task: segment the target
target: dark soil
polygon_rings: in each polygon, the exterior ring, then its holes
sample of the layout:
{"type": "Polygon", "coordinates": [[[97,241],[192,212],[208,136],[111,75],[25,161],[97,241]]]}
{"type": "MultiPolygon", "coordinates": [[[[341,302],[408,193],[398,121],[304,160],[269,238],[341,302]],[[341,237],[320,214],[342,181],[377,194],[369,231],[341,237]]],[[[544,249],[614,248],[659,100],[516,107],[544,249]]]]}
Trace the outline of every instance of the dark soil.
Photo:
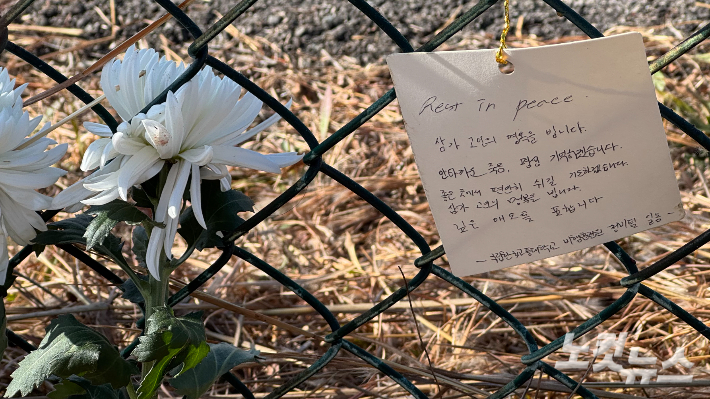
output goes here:
{"type": "MultiPolygon", "coordinates": [[[[293,56],[316,59],[321,58],[323,49],[334,57],[349,56],[362,64],[381,61],[381,57],[397,50],[393,42],[356,8],[345,0],[260,0],[233,24],[244,34],[263,37],[293,56]]],[[[645,26],[665,26],[658,29],[677,36],[689,34],[710,18],[710,9],[698,6],[695,0],[570,0],[569,5],[602,31],[618,25],[645,26]]],[[[434,33],[445,24],[452,14],[465,12],[478,1],[454,0],[371,0],[371,4],[393,23],[412,43],[415,48],[433,37],[434,33]]],[[[20,19],[26,24],[84,28],[86,40],[109,36],[110,27],[99,15],[95,8],[101,9],[105,15],[110,15],[109,2],[105,0],[37,0],[20,19]]],[[[520,0],[511,2],[511,17],[514,25],[520,15],[524,17],[522,34],[535,35],[544,40],[571,35],[580,35],[581,31],[568,21],[557,16],[555,11],[541,0],[520,0]]],[[[164,12],[160,6],[150,0],[115,0],[117,12],[120,40],[130,37],[164,12]]],[[[468,26],[453,39],[475,34],[484,34],[491,38],[500,35],[504,2],[500,1],[468,26]]],[[[187,12],[203,30],[218,19],[214,11],[224,14],[239,1],[233,0],[196,0],[187,12]]],[[[172,19],[158,31],[177,47],[191,40],[191,36],[172,19]]],[[[89,49],[93,54],[105,53],[111,43],[106,43],[89,49]]],[[[150,44],[156,46],[160,43],[158,34],[153,34],[147,39],[150,44]]],[[[46,47],[34,50],[41,53],[53,51],[57,48],[46,47]]]]}

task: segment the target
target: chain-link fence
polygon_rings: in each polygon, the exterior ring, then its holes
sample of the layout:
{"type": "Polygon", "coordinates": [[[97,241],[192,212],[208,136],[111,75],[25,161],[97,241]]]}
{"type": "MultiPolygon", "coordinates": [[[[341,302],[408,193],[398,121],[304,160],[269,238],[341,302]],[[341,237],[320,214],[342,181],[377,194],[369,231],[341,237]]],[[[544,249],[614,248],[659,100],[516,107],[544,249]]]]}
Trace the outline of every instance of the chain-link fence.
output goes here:
{"type": "MultiPolygon", "coordinates": [[[[300,297],[322,316],[332,331],[323,339],[330,347],[316,362],[269,394],[268,398],[281,397],[317,373],[342,350],[347,351],[380,370],[416,398],[427,398],[414,384],[383,361],[348,340],[348,335],[401,300],[407,300],[408,293],[415,290],[428,278],[442,279],[476,300],[515,330],[529,352],[520,359],[526,368],[489,398],[503,398],[529,382],[538,369],[586,398],[597,398],[594,394],[564,373],[541,360],[562,347],[565,339],[564,335],[540,348],[526,327],[496,302],[466,282],[434,263],[446,253],[443,247],[432,249],[421,235],[396,212],[376,196],[334,167],[325,163],[321,157],[392,102],[397,97],[393,88],[321,143],[303,122],[277,100],[246,77],[209,54],[209,42],[258,1],[243,0],[204,32],[171,0],[155,0],[195,38],[187,51],[193,59],[191,67],[147,107],[164,101],[169,90],[173,91],[192,78],[203,66],[208,65],[233,80],[269,106],[297,131],[311,149],[302,159],[307,167],[300,179],[274,200],[225,237],[220,258],[190,283],[170,298],[171,306],[177,304],[215,275],[234,255],[258,268],[300,297]],[[323,303],[293,280],[257,256],[234,244],[235,240],[245,235],[291,200],[309,185],[320,172],[328,176],[366,201],[399,228],[422,251],[415,263],[420,272],[385,299],[342,326],[323,303]]],[[[610,305],[572,330],[575,339],[590,331],[623,309],[639,294],[647,297],[682,320],[710,340],[710,329],[702,322],[673,302],[647,286],[643,282],[684,258],[710,240],[710,229],[639,272],[633,257],[614,242],[605,243],[606,247],[625,267],[629,275],[618,282],[627,291],[610,305]]],[[[498,0],[483,0],[462,14],[418,50],[382,15],[364,0],[350,0],[351,4],[369,18],[404,52],[433,51],[472,21],[496,4],[498,0]]],[[[20,0],[0,22],[0,48],[22,59],[58,83],[67,82],[67,78],[39,58],[8,39],[8,24],[17,19],[35,0],[20,0]]],[[[668,52],[650,64],[650,73],[657,72],[710,36],[710,25],[706,25],[668,52]]],[[[662,116],[710,152],[710,139],[701,131],[666,106],[659,104],[662,116]]],[[[544,1],[591,38],[601,37],[602,33],[563,2],[555,0],[544,1]]],[[[113,284],[121,285],[123,280],[78,247],[71,245],[58,246],[94,270],[113,284]]],[[[118,124],[109,112],[100,105],[95,105],[92,109],[114,132],[118,124]]],[[[246,398],[255,398],[249,389],[229,372],[223,377],[246,398]]],[[[95,100],[75,83],[65,88],[85,104],[95,100]]],[[[7,334],[11,342],[28,352],[36,348],[8,329],[7,334]]],[[[17,253],[9,262],[12,269],[33,252],[29,245],[17,253]]],[[[121,352],[127,357],[135,346],[135,342],[121,352]]],[[[42,216],[48,221],[57,211],[47,211],[42,216]]],[[[7,295],[6,287],[1,294],[7,295]]]]}

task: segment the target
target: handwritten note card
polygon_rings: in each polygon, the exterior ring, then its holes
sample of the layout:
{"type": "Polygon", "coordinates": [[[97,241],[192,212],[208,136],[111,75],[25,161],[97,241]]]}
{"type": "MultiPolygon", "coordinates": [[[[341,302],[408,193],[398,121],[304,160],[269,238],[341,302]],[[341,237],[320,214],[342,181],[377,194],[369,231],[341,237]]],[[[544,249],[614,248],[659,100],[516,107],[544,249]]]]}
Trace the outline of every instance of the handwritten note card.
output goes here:
{"type": "Polygon", "coordinates": [[[682,218],[684,214],[640,34],[634,33],[561,45],[507,50],[515,72],[506,75],[499,70],[492,50],[399,54],[388,56],[388,62],[423,184],[454,274],[469,275],[546,258],[614,240],[682,218]]]}

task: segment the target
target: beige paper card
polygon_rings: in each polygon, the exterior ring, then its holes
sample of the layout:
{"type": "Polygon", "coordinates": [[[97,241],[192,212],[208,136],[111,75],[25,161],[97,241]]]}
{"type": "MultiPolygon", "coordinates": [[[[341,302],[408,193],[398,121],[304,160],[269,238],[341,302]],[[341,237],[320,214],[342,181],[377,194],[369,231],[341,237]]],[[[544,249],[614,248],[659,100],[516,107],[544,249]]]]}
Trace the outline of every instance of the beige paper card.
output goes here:
{"type": "Polygon", "coordinates": [[[387,58],[423,184],[452,269],[459,276],[475,274],[550,257],[625,237],[637,232],[681,219],[684,214],[640,34],[632,33],[612,37],[544,47],[506,50],[515,70],[507,76],[498,69],[493,50],[398,54],[387,58]]]}

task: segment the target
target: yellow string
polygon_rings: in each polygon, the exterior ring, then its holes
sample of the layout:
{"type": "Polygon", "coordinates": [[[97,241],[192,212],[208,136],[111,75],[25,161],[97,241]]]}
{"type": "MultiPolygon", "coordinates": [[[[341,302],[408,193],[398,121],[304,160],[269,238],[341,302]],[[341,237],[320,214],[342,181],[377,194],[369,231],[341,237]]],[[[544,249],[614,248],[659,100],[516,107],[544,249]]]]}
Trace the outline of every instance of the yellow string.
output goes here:
{"type": "Polygon", "coordinates": [[[506,36],[508,32],[510,27],[509,8],[509,0],[504,0],[505,18],[505,22],[503,30],[501,35],[500,44],[499,48],[496,53],[496,60],[499,64],[508,65],[507,54],[503,50],[507,48],[506,41],[506,36]]]}

